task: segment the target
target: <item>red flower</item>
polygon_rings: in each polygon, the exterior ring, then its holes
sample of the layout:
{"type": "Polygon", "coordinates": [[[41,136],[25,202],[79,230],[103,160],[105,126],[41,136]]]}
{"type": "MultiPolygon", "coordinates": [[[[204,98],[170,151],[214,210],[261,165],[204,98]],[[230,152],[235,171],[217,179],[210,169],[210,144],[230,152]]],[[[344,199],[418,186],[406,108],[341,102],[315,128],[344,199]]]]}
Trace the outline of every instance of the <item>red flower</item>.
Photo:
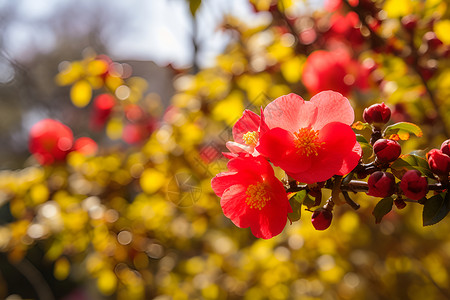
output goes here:
{"type": "Polygon", "coordinates": [[[225,216],[231,219],[234,224],[241,228],[245,228],[250,227],[253,234],[259,238],[269,239],[281,233],[286,224],[288,213],[292,211],[283,185],[275,176],[271,165],[261,156],[249,156],[245,157],[239,157],[231,159],[228,163],[229,172],[224,172],[217,175],[212,180],[211,184],[213,189],[217,196],[221,197],[220,203],[225,216]]]}
{"type": "Polygon", "coordinates": [[[361,148],[350,126],[354,119],[354,112],[347,98],[336,92],[326,91],[316,95],[309,101],[305,101],[299,96],[295,94],[279,97],[268,105],[264,111],[265,121],[270,129],[260,137],[260,145],[255,148],[260,154],[266,157],[275,165],[279,166],[289,175],[300,182],[309,183],[324,181],[335,175],[345,175],[355,168],[361,156],[361,148]]]}
{"type": "MultiPolygon", "coordinates": [[[[326,10],[330,12],[334,12],[342,8],[343,4],[342,0],[327,0],[324,2],[324,6],[326,10]]],[[[352,0],[348,1],[351,6],[357,6],[359,2],[359,0],[352,0]]]]}
{"type": "Polygon", "coordinates": [[[322,50],[316,51],[309,55],[305,64],[302,76],[302,81],[311,95],[327,90],[333,90],[339,92],[345,96],[348,95],[353,87],[363,90],[368,88],[368,81],[369,71],[365,68],[357,61],[353,60],[347,52],[341,48],[331,52],[322,50]]]}
{"type": "Polygon", "coordinates": [[[261,113],[262,117],[253,112],[249,110],[245,110],[242,117],[237,121],[233,127],[232,131],[234,142],[230,141],[226,143],[227,148],[233,153],[237,154],[240,153],[246,153],[253,154],[253,156],[259,155],[255,148],[259,143],[259,138],[263,133],[267,131],[267,126],[265,125],[263,112],[261,108],[261,113]]]}
{"type": "Polygon", "coordinates": [[[353,49],[357,49],[361,47],[364,42],[364,39],[361,33],[360,27],[360,21],[358,15],[354,12],[348,12],[345,16],[338,13],[332,14],[330,21],[330,29],[324,34],[325,40],[329,47],[333,47],[337,45],[342,45],[351,47],[353,49]]]}
{"type": "Polygon", "coordinates": [[[115,105],[115,100],[113,96],[109,94],[101,94],[94,98],[93,109],[91,116],[90,123],[92,129],[97,130],[102,129],[105,124],[109,118],[115,105]]]}
{"type": "Polygon", "coordinates": [[[56,120],[50,119],[44,119],[33,125],[30,131],[29,138],[29,150],[41,165],[48,165],[53,163],[56,161],[63,161],[71,150],[73,143],[73,134],[70,128],[56,120]]]}

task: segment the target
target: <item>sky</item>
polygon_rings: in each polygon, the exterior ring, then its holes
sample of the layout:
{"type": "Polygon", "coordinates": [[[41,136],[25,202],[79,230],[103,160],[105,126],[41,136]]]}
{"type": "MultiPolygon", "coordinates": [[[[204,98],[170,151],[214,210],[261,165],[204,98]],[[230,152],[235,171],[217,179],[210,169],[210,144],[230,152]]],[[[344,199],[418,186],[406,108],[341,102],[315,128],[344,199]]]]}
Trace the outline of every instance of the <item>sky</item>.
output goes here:
{"type": "MultiPolygon", "coordinates": [[[[30,0],[16,0],[13,9],[16,19],[6,30],[4,34],[4,46],[8,55],[14,58],[24,57],[30,49],[36,49],[41,52],[50,51],[55,41],[55,37],[49,25],[55,13],[65,6],[71,7],[74,18],[80,18],[79,22],[74,24],[74,30],[81,30],[83,23],[91,21],[82,19],[87,15],[95,18],[97,12],[101,10],[113,20],[107,20],[109,29],[104,31],[104,38],[116,59],[132,59],[153,60],[161,65],[165,65],[170,62],[180,66],[188,65],[192,60],[192,46],[190,37],[192,33],[192,22],[186,0],[99,0],[95,1],[83,0],[44,0],[40,1],[30,0]]],[[[244,0],[204,0],[198,12],[200,36],[204,46],[203,64],[209,65],[214,56],[222,50],[228,39],[225,33],[216,29],[224,13],[230,13],[252,22],[254,17],[251,13],[250,5],[244,0]]],[[[12,3],[8,0],[0,0],[0,11],[12,3]]]]}
{"type": "MultiPolygon", "coordinates": [[[[82,31],[85,24],[91,22],[96,18],[102,18],[106,26],[101,31],[102,39],[108,46],[114,59],[127,59],[152,60],[161,65],[173,64],[179,67],[188,66],[192,61],[193,50],[191,41],[192,29],[192,21],[186,0],[39,0],[0,0],[0,13],[8,7],[13,12],[15,21],[4,31],[3,47],[10,58],[20,59],[26,57],[30,50],[44,52],[51,50],[56,41],[54,30],[50,25],[62,8],[69,7],[70,14],[65,17],[73,19],[70,30],[82,31]]],[[[207,66],[213,64],[215,56],[223,50],[230,37],[218,28],[224,14],[231,14],[251,24],[262,22],[269,16],[262,14],[254,15],[247,0],[203,0],[197,15],[200,40],[202,44],[200,66],[207,66]]],[[[321,0],[314,0],[313,5],[320,5],[321,0]]],[[[0,60],[0,70],[2,64],[0,60]]]]}

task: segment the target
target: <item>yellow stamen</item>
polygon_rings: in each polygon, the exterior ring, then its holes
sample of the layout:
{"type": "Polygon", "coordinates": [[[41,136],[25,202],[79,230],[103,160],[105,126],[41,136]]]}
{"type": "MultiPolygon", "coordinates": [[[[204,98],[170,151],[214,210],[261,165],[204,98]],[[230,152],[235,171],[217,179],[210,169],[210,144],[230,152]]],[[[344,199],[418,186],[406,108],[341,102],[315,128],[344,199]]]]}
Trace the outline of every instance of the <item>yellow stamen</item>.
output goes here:
{"type": "Polygon", "coordinates": [[[319,131],[308,128],[302,128],[293,134],[297,137],[294,141],[295,146],[297,149],[297,154],[304,155],[308,156],[312,155],[318,156],[318,151],[324,143],[319,141],[319,131]]]}
{"type": "Polygon", "coordinates": [[[265,188],[265,184],[263,182],[259,182],[259,183],[251,185],[249,185],[246,191],[246,193],[247,197],[245,201],[247,205],[249,205],[250,208],[254,208],[260,210],[264,207],[270,199],[269,193],[268,192],[265,188]]]}
{"type": "Polygon", "coordinates": [[[243,135],[243,139],[246,145],[250,145],[254,146],[257,144],[259,137],[259,133],[256,131],[249,131],[243,135]]]}

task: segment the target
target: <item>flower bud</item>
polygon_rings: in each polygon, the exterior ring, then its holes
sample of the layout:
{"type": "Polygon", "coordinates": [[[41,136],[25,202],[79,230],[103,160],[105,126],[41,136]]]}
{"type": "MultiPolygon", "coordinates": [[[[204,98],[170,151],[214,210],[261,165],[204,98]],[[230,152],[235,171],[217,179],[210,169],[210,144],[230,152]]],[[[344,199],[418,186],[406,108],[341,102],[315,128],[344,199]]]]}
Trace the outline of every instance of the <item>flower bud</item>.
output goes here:
{"type": "Polygon", "coordinates": [[[440,150],[445,154],[449,156],[450,156],[450,139],[445,141],[444,141],[441,146],[440,150]]]}
{"type": "Polygon", "coordinates": [[[90,138],[88,137],[79,137],[75,142],[73,146],[73,151],[75,151],[84,155],[90,156],[96,154],[98,150],[98,146],[96,142],[90,138]]]}
{"type": "Polygon", "coordinates": [[[91,116],[90,123],[92,129],[96,130],[100,130],[105,124],[109,118],[115,105],[115,99],[112,95],[108,94],[100,94],[94,98],[93,109],[91,116]]]}
{"type": "Polygon", "coordinates": [[[427,44],[429,49],[434,50],[443,44],[441,40],[437,37],[436,33],[432,31],[428,31],[430,32],[425,33],[423,37],[423,41],[427,44]]]}
{"type": "Polygon", "coordinates": [[[57,120],[49,119],[44,119],[33,125],[29,134],[29,149],[36,159],[41,165],[49,165],[57,161],[63,161],[71,150],[73,145],[73,134],[71,129],[57,120]]]}
{"type": "Polygon", "coordinates": [[[415,15],[405,15],[401,20],[401,22],[405,29],[409,31],[413,31],[416,27],[418,22],[418,17],[415,15]]]}
{"type": "Polygon", "coordinates": [[[312,224],[316,230],[323,230],[327,229],[330,225],[332,220],[333,215],[331,211],[323,208],[318,208],[313,212],[312,217],[312,224]]]}
{"type": "Polygon", "coordinates": [[[400,187],[404,195],[409,198],[413,200],[419,200],[425,197],[428,191],[428,186],[426,177],[422,177],[420,172],[416,170],[408,170],[403,176],[401,180],[400,187]]]}
{"type": "Polygon", "coordinates": [[[450,157],[447,155],[443,153],[443,151],[436,149],[432,149],[432,150],[428,152],[426,156],[428,161],[428,163],[432,172],[439,176],[448,176],[448,175],[450,171],[450,157]]]}
{"type": "Polygon", "coordinates": [[[368,185],[369,189],[367,194],[372,196],[384,198],[390,196],[394,193],[395,189],[395,177],[390,173],[379,171],[372,173],[368,180],[368,185]]]}
{"type": "Polygon", "coordinates": [[[390,108],[383,103],[379,104],[376,104],[372,105],[364,110],[363,114],[363,118],[368,124],[377,123],[386,124],[389,120],[391,115],[391,111],[390,108]]]}
{"type": "Polygon", "coordinates": [[[373,150],[376,156],[377,161],[380,163],[387,163],[395,161],[400,155],[401,153],[401,148],[400,144],[396,141],[387,139],[380,139],[375,142],[373,146],[373,150]]]}

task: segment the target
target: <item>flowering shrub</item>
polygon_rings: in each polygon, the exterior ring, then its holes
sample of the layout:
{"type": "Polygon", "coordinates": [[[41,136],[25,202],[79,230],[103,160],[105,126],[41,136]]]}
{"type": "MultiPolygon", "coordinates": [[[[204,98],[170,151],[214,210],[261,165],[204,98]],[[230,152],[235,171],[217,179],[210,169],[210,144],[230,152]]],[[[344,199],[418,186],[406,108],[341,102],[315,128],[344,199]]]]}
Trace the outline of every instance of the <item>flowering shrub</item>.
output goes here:
{"type": "MultiPolygon", "coordinates": [[[[383,198],[373,210],[377,223],[391,210],[394,203],[392,196],[394,193],[396,206],[401,210],[405,206],[404,197],[421,202],[427,210],[426,197],[429,190],[427,179],[420,172],[438,182],[431,187],[437,191],[446,191],[450,169],[450,158],[442,150],[434,149],[425,154],[427,161],[422,157],[412,154],[401,156],[401,146],[396,140],[401,138],[408,139],[411,132],[421,137],[421,129],[411,123],[399,123],[388,126],[381,132],[391,114],[390,109],[383,103],[364,110],[363,117],[368,123],[354,123],[354,129],[371,128],[372,132],[369,146],[373,149],[374,160],[368,164],[362,163],[362,144],[369,143],[361,136],[358,142],[351,126],[354,120],[354,113],[347,98],[335,91],[325,91],[317,94],[308,101],[295,94],[291,94],[277,98],[261,110],[261,117],[247,109],[233,127],[234,142],[227,142],[227,146],[232,153],[224,153],[225,157],[232,158],[228,164],[229,172],[219,173],[212,181],[212,186],[215,192],[221,199],[221,204],[224,214],[239,227],[250,227],[255,237],[270,238],[281,233],[290,212],[292,216],[294,206],[302,205],[308,194],[313,194],[317,200],[311,207],[320,205],[323,186],[332,189],[332,195],[323,207],[314,210],[311,220],[315,230],[325,230],[331,225],[333,206],[346,202],[356,209],[360,206],[350,198],[348,191],[363,191],[372,196],[383,198]],[[270,165],[266,160],[285,171],[285,190],[280,189],[280,181],[276,180],[270,165]],[[286,209],[287,201],[286,193],[300,190],[300,194],[291,197],[291,209],[286,209]],[[353,177],[364,178],[370,174],[367,182],[352,181],[353,177]],[[396,184],[394,174],[400,179],[400,183],[396,184]],[[257,160],[259,166],[250,162],[257,160]],[[386,172],[389,167],[393,173],[386,172]],[[341,200],[340,193],[345,200],[341,200]]],[[[449,212],[445,206],[438,213],[444,216],[449,212]]],[[[444,142],[440,148],[447,149],[448,143],[444,142]]]]}
{"type": "MultiPolygon", "coordinates": [[[[450,211],[447,166],[449,151],[448,131],[450,88],[448,66],[448,6],[438,1],[355,1],[328,1],[328,11],[303,16],[296,1],[251,0],[256,12],[272,19],[258,27],[227,15],[220,28],[231,38],[213,66],[190,71],[177,70],[174,95],[165,111],[152,95],[145,95],[146,82],[131,75],[125,66],[103,55],[89,55],[80,60],[62,63],[56,81],[75,106],[90,112],[91,138],[76,138],[81,133],[64,118],[65,125],[47,126],[46,141],[33,132],[30,140],[39,137],[30,149],[33,156],[22,169],[0,171],[0,197],[2,220],[0,224],[0,251],[5,254],[1,265],[19,266],[28,260],[52,270],[52,288],[77,283],[91,287],[90,279],[105,297],[124,299],[361,299],[373,298],[420,299],[447,298],[450,258],[447,251],[449,222],[442,221],[450,211]],[[71,143],[58,142],[65,136],[71,143]],[[42,153],[49,159],[38,160],[42,153]]],[[[1,289],[0,298],[7,298],[5,290],[1,289]]],[[[7,272],[1,282],[12,279],[7,272]]],[[[41,298],[36,294],[23,298],[41,298]]]]}

